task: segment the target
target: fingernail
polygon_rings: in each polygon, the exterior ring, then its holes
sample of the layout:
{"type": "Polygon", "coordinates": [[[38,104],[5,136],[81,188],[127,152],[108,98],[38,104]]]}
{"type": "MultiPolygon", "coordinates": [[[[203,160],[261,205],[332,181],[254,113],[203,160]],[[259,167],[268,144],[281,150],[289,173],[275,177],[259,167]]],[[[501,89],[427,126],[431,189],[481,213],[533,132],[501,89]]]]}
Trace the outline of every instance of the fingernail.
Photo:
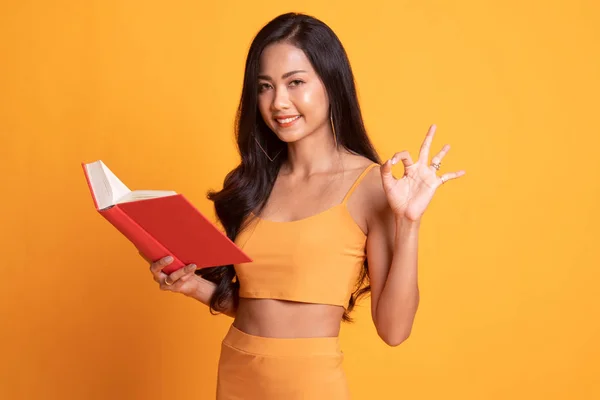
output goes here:
{"type": "Polygon", "coordinates": [[[194,264],[190,264],[189,268],[192,269],[196,270],[194,269],[196,269],[196,265],[194,264]]]}
{"type": "Polygon", "coordinates": [[[163,260],[168,263],[169,263],[173,261],[173,257],[169,256],[168,256],[163,260]]]}

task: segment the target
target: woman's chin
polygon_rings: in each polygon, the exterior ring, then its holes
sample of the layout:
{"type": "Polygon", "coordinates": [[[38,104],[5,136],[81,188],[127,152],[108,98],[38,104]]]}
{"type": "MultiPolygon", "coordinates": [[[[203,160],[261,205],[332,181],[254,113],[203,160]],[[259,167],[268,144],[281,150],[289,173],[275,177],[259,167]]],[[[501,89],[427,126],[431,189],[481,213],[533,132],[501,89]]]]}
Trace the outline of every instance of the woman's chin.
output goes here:
{"type": "Polygon", "coordinates": [[[304,131],[300,129],[291,130],[283,129],[278,129],[275,133],[278,138],[282,141],[286,143],[292,143],[297,141],[301,139],[305,136],[304,131]]]}

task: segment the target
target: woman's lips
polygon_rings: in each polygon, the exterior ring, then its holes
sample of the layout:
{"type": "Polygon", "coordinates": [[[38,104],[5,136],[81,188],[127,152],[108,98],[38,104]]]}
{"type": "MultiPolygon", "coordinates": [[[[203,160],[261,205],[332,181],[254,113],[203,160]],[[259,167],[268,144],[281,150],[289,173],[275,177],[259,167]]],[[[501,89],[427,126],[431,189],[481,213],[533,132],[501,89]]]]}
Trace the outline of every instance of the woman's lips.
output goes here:
{"type": "Polygon", "coordinates": [[[280,127],[287,127],[291,126],[298,121],[301,117],[300,115],[295,115],[297,116],[280,116],[275,118],[275,120],[280,127]]]}

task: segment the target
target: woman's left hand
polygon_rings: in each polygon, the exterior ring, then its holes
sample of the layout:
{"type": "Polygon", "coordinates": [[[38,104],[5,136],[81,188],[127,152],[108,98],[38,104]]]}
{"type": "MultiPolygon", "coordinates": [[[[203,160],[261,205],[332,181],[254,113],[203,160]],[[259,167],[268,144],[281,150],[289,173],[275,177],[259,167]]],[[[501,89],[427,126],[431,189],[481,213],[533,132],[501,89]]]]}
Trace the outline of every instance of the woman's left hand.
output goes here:
{"type": "Polygon", "coordinates": [[[464,175],[466,171],[451,172],[438,176],[437,171],[443,158],[451,148],[447,143],[432,159],[429,164],[429,152],[436,128],[433,124],[429,130],[421,146],[418,162],[413,163],[410,154],[406,151],[397,153],[381,167],[381,174],[383,185],[390,207],[396,215],[411,221],[417,221],[421,218],[432,198],[437,188],[446,182],[464,175]],[[404,169],[404,176],[397,180],[392,174],[392,166],[399,161],[403,161],[404,169]]]}

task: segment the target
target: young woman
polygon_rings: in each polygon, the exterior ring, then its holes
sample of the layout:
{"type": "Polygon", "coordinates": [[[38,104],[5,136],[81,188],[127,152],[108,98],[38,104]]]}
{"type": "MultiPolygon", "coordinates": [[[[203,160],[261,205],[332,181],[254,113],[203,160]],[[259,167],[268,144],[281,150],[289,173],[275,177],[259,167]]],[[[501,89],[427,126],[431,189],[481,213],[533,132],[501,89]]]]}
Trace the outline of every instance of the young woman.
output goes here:
{"type": "Polygon", "coordinates": [[[350,319],[349,315],[359,296],[370,292],[372,318],[381,339],[390,346],[397,346],[409,337],[419,300],[417,277],[417,251],[420,220],[436,189],[445,182],[463,175],[464,171],[437,175],[441,161],[450,148],[447,144],[429,161],[435,125],[428,130],[416,161],[404,150],[381,164],[364,128],[351,69],[344,48],[332,30],[321,21],[306,15],[292,13],[278,16],[258,32],[249,50],[237,120],[237,142],[242,162],[225,178],[223,190],[209,193],[219,219],[231,239],[253,258],[254,262],[199,270],[190,265],[167,276],[161,271],[171,260],[165,259],[154,262],[150,268],[161,289],[183,293],[235,319],[223,341],[218,369],[217,399],[349,399],[338,337],[341,321],[350,319]],[[405,175],[398,179],[392,175],[392,165],[402,161],[405,175]]]}

